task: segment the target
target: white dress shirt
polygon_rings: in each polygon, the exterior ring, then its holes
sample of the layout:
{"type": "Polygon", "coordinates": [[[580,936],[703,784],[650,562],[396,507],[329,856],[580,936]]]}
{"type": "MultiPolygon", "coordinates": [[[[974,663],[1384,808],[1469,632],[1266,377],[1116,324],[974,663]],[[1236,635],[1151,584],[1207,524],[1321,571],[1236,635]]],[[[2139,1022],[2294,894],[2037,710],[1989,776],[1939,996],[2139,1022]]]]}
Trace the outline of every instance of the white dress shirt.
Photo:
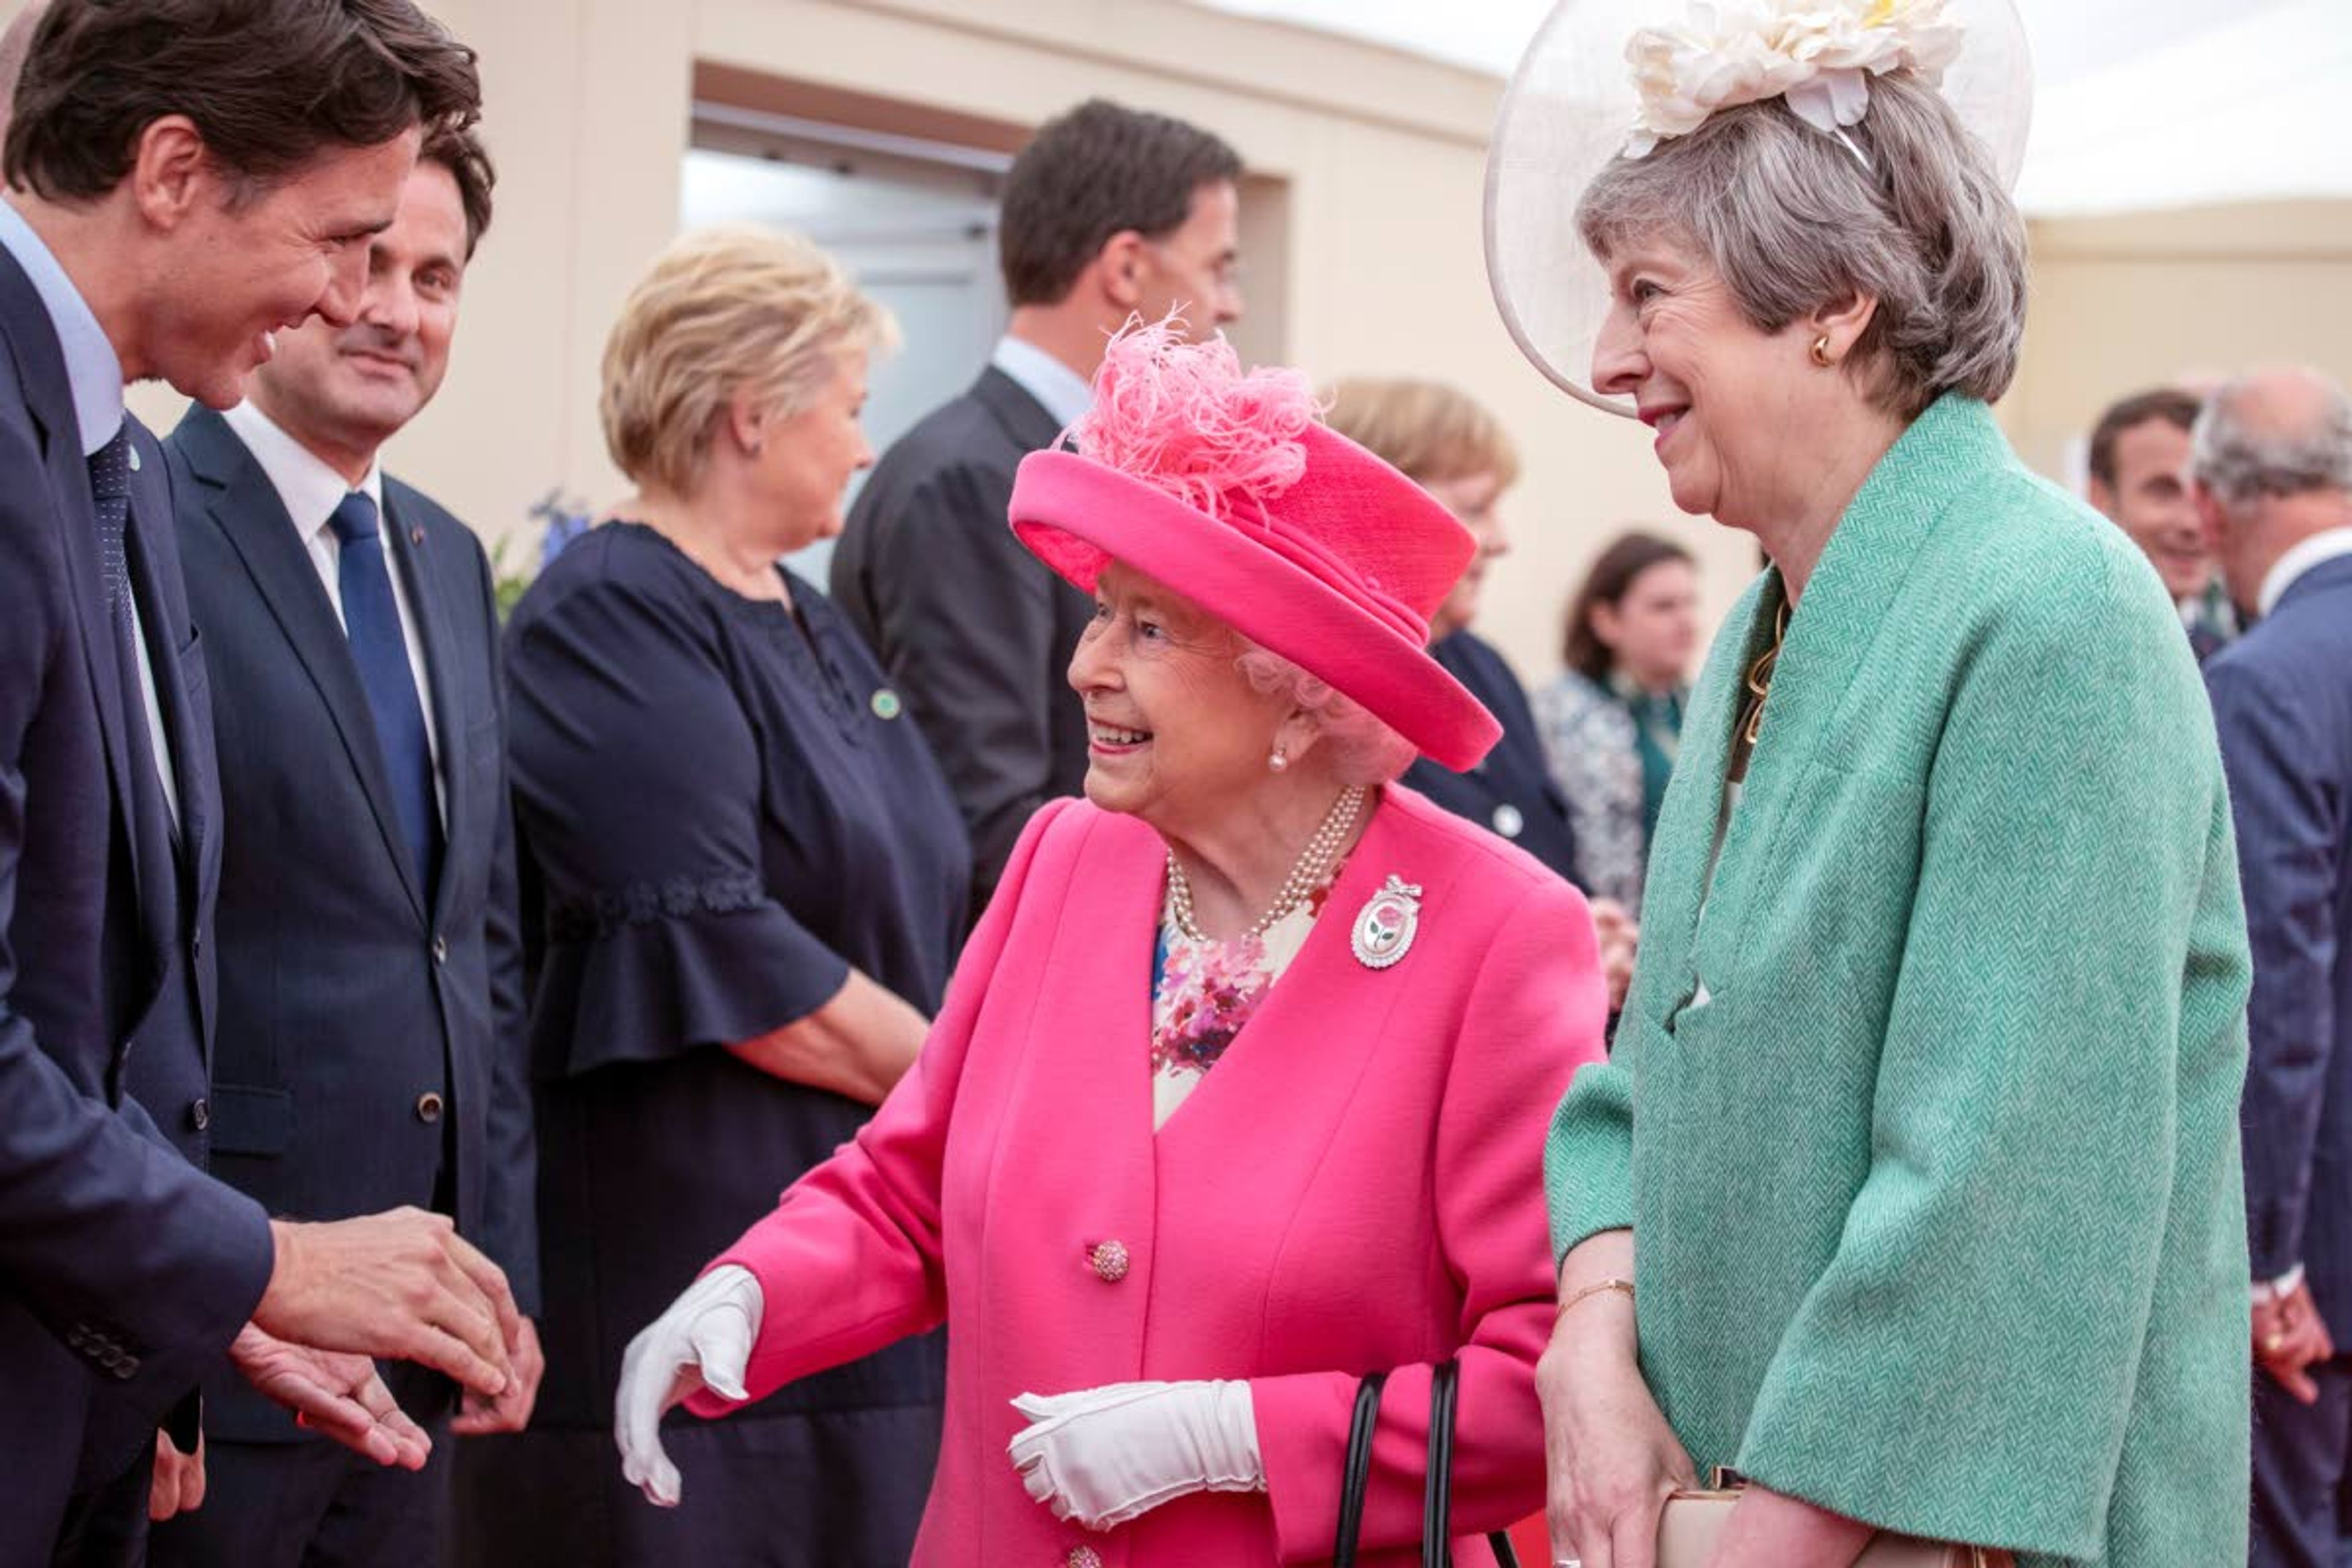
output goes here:
{"type": "Polygon", "coordinates": [[[1039,347],[1008,335],[1000,339],[992,353],[991,363],[1031,395],[1065,428],[1074,423],[1090,409],[1093,395],[1088,380],[1039,347]]]}
{"type": "MultiPolygon", "coordinates": [[[[354,487],[247,401],[226,411],[223,417],[253,455],[276,490],[312,563],[339,624],[345,625],[340,588],[340,541],[330,525],[335,510],[354,487]]],[[[446,805],[435,712],[425,655],[416,620],[390,536],[395,524],[384,512],[381,463],[373,463],[357,489],[374,503],[384,539],[385,564],[433,763],[436,803],[446,820],[446,805]]]]}
{"type": "MultiPolygon", "coordinates": [[[[103,328],[52,252],[12,205],[0,199],[0,241],[25,271],[41,300],[58,340],[75,409],[79,443],[86,459],[106,447],[121,430],[125,416],[121,363],[103,328]]],[[[175,763],[162,720],[153,666],[135,590],[128,596],[132,636],[148,730],[163,799],[176,831],[180,815],[175,763]]],[[[144,518],[142,525],[151,529],[174,526],[171,518],[144,518]]]]}
{"type": "Polygon", "coordinates": [[[2352,526],[2324,531],[2305,538],[2283,554],[2266,575],[2258,595],[2259,615],[2268,616],[2294,583],[2309,571],[2328,561],[2352,552],[2352,526]]]}

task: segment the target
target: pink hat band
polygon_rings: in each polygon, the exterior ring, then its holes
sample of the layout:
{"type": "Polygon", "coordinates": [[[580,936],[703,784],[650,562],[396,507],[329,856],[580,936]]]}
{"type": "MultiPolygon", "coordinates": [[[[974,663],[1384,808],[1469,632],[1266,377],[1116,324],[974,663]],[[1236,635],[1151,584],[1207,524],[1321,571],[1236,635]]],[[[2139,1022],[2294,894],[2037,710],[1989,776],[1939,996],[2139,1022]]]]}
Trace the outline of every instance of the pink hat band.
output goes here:
{"type": "Polygon", "coordinates": [[[1318,421],[1297,435],[1304,469],[1290,484],[1218,494],[1208,511],[1150,481],[1073,451],[1051,449],[1032,454],[1020,466],[1009,510],[1011,525],[1024,545],[1065,579],[1090,593],[1106,564],[1118,560],[1195,602],[1250,640],[1302,668],[1389,724],[1427,756],[1455,770],[1474,766],[1501,735],[1497,721],[1426,652],[1430,621],[1477,548],[1465,529],[1418,485],[1318,421]]]}

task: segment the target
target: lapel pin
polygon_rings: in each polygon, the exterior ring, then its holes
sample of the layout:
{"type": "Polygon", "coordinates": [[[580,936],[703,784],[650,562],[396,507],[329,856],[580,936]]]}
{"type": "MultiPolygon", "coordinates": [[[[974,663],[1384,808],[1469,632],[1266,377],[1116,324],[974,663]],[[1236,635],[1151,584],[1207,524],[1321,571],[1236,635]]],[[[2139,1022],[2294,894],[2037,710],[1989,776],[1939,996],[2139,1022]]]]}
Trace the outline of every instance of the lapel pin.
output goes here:
{"type": "Polygon", "coordinates": [[[872,711],[877,718],[886,721],[894,720],[900,713],[902,707],[901,700],[894,690],[887,687],[876,690],[871,696],[869,705],[872,711]]]}
{"type": "Polygon", "coordinates": [[[1391,873],[1381,889],[1375,892],[1360,911],[1352,931],[1352,950],[1357,960],[1370,969],[1385,970],[1404,958],[1416,937],[1423,889],[1391,873]]]}
{"type": "Polygon", "coordinates": [[[142,459],[139,450],[136,446],[131,446],[128,451],[128,463],[130,469],[133,472],[139,472],[142,468],[142,459]]]}
{"type": "Polygon", "coordinates": [[[425,542],[425,531],[420,526],[412,529],[410,535],[411,542],[413,546],[421,547],[425,542]]]}

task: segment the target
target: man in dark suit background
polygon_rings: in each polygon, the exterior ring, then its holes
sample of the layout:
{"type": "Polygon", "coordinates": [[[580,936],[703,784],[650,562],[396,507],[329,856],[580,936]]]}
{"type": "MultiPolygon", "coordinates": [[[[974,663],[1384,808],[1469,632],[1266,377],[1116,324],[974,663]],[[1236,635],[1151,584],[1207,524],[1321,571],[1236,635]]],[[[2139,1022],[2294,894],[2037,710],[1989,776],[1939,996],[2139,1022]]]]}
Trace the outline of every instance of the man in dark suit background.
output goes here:
{"type": "MultiPolygon", "coordinates": [[[[314,321],[286,335],[226,415],[198,405],[166,441],[189,600],[205,637],[216,725],[226,849],[217,918],[221,1005],[210,1101],[214,1172],[282,1215],[328,1220],[407,1205],[446,1214],[507,1272],[526,1311],[535,1297],[530,1117],[520,1055],[523,1010],[495,607],[488,563],[475,535],[433,500],[383,474],[378,453],[428,402],[445,376],[467,264],[490,216],[491,165],[472,132],[440,126],[426,137],[392,226],[374,237],[355,321],[314,321]]],[[[385,1380],[436,1445],[424,1471],[384,1469],[300,1430],[233,1376],[206,1383],[207,1488],[202,1509],[156,1527],[150,1553],[157,1567],[436,1563],[445,1553],[454,1384],[424,1368],[392,1366],[385,1380]]],[[[535,1333],[525,1322],[508,1394],[457,1420],[459,1431],[518,1430],[528,1418],[541,1363],[535,1333]]]]}
{"type": "Polygon", "coordinates": [[[2352,1555],[2352,1339],[2339,1350],[2333,1332],[2352,1329],[2352,402],[2342,388],[2308,371],[2267,371],[2233,382],[2210,398],[2196,426],[2193,461],[2199,507],[2229,588],[2251,628],[2206,665],[2231,795],[2255,970],[2249,1012],[2251,1049],[2242,1119],[2253,1289],[2254,1436],[2253,1568],[2340,1568],[2352,1555]]]}
{"type": "Polygon", "coordinates": [[[971,834],[975,913],[986,902],[1026,818],[1048,799],[1078,792],[1086,768],[1086,726],[1065,672],[1092,605],[1020,547],[1006,520],[1015,467],[1085,411],[1106,340],[1133,316],[1155,321],[1175,310],[1202,334],[1239,317],[1242,303],[1236,279],[1239,158],[1222,140],[1180,121],[1091,100],[1041,128],[1010,170],[1000,221],[1000,258],[1012,309],[1007,332],[972,387],[929,415],[885,452],[853,507],[830,566],[830,591],[875,651],[941,763],[971,834]]]}
{"type": "Polygon", "coordinates": [[[352,312],[366,236],[388,222],[423,123],[471,120],[479,98],[471,56],[404,0],[157,0],[137,6],[56,0],[35,26],[7,131],[0,226],[0,1563],[113,1563],[136,1558],[155,1426],[228,1352],[247,1376],[383,1462],[422,1462],[421,1436],[401,1418],[363,1352],[424,1358],[493,1394],[504,1389],[513,1307],[502,1277],[437,1216],[409,1211],[334,1225],[287,1225],[202,1173],[212,955],[205,939],[219,835],[206,679],[182,588],[159,448],[121,405],[126,381],[157,375],[197,397],[227,404],[278,326],[352,312]],[[123,1091],[132,1060],[156,1098],[144,1107],[123,1091]]]}

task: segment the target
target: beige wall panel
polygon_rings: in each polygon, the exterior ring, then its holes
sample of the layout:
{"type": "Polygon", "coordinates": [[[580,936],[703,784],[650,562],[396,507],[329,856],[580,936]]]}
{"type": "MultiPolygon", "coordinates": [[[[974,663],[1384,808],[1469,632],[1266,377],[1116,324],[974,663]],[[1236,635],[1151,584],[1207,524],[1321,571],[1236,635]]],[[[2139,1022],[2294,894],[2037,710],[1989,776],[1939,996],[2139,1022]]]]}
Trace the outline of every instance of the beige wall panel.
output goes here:
{"type": "Polygon", "coordinates": [[[2019,448],[2036,468],[2062,479],[2068,442],[2081,440],[2109,402],[2149,385],[2216,379],[2263,363],[2300,362],[2352,383],[2352,201],[2243,206],[2034,225],[2034,286],[2024,359],[2017,387],[2006,401],[2019,448]]]}

